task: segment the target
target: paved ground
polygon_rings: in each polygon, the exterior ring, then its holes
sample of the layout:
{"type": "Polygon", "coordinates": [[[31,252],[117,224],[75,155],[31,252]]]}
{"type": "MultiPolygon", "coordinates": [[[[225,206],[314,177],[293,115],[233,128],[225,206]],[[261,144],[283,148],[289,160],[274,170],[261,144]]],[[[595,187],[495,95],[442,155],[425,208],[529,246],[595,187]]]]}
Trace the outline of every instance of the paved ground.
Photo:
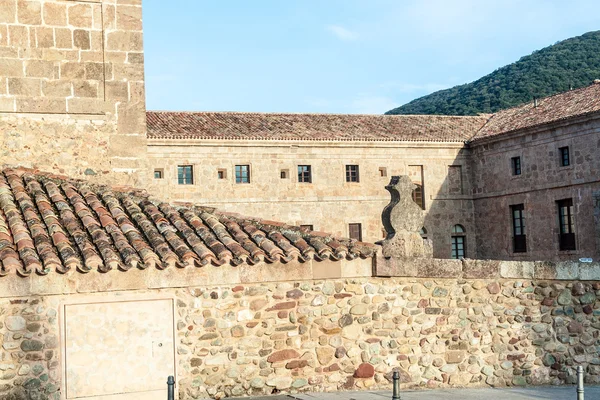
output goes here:
{"type": "MultiPolygon", "coordinates": [[[[492,388],[476,389],[450,389],[428,390],[406,390],[401,392],[401,400],[494,400],[498,399],[503,400],[577,400],[576,386],[560,386],[558,387],[512,388],[496,389],[492,388]]],[[[312,393],[249,398],[253,400],[368,400],[391,400],[392,395],[390,391],[364,391],[356,392],[312,393]]],[[[585,400],[600,400],[600,386],[585,387],[585,400]]]]}

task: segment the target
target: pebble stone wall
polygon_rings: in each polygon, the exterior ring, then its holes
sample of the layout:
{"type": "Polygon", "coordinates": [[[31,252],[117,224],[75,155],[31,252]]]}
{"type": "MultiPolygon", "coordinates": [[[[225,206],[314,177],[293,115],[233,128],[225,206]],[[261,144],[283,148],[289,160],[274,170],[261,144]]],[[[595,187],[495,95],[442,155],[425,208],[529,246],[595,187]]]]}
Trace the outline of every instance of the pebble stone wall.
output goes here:
{"type": "Polygon", "coordinates": [[[574,383],[574,366],[581,364],[586,368],[586,380],[591,383],[600,382],[600,359],[597,348],[600,325],[600,312],[597,308],[600,283],[517,280],[385,279],[366,279],[304,282],[182,290],[177,293],[178,320],[177,324],[179,369],[181,398],[194,398],[269,394],[283,392],[350,390],[390,388],[391,371],[400,370],[403,387],[492,386],[511,386],[574,383]]]}
{"type": "MultiPolygon", "coordinates": [[[[498,278],[494,279],[398,277],[386,278],[360,277],[317,280],[203,286],[135,291],[137,296],[167,294],[175,299],[177,382],[180,399],[189,399],[318,391],[391,389],[390,375],[395,368],[401,372],[402,388],[510,386],[574,383],[576,365],[584,365],[587,383],[600,383],[600,357],[598,351],[600,331],[600,281],[585,281],[521,278],[498,278]]],[[[58,312],[62,296],[0,299],[0,399],[60,399],[61,369],[58,312]]],[[[118,297],[132,292],[122,291],[107,295],[118,297]]],[[[97,293],[104,299],[107,293],[97,293]]]]}

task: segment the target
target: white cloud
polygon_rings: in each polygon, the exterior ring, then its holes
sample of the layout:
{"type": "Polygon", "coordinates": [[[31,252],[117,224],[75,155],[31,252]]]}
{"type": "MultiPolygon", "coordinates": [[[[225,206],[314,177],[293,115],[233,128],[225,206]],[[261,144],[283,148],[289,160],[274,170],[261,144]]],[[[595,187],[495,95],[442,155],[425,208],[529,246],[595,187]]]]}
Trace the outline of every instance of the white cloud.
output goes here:
{"type": "Polygon", "coordinates": [[[355,40],[358,38],[358,34],[338,25],[328,25],[326,28],[327,30],[337,37],[342,40],[349,41],[355,40]]]}

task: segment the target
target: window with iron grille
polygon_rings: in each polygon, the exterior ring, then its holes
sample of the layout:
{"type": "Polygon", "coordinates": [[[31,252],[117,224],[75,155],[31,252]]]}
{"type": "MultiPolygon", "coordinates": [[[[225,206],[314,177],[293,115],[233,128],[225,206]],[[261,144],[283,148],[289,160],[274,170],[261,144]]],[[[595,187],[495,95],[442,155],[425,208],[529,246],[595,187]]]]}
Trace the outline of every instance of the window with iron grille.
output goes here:
{"type": "Polygon", "coordinates": [[[298,182],[305,183],[311,183],[312,181],[311,166],[309,165],[299,165],[298,168],[298,182]]]}
{"type": "Polygon", "coordinates": [[[512,167],[512,171],[513,175],[521,175],[521,157],[514,157],[512,158],[511,159],[512,167]]]}
{"type": "Polygon", "coordinates": [[[525,223],[524,208],[524,204],[510,205],[512,218],[513,236],[513,252],[515,253],[526,252],[527,250],[526,244],[525,223]]]}
{"type": "Polygon", "coordinates": [[[181,165],[177,167],[178,184],[183,185],[189,185],[193,184],[193,166],[191,165],[181,165]]]}
{"type": "Polygon", "coordinates": [[[451,259],[462,259],[466,257],[466,231],[462,225],[457,224],[453,226],[452,230],[451,243],[451,259]]]}
{"type": "Polygon", "coordinates": [[[575,233],[575,229],[572,199],[565,199],[557,201],[559,222],[559,247],[561,251],[568,250],[576,250],[575,233]]]}
{"type": "Polygon", "coordinates": [[[570,164],[570,160],[569,147],[567,146],[568,147],[563,147],[559,148],[560,162],[562,167],[563,166],[569,166],[570,164]]]}
{"type": "Polygon", "coordinates": [[[351,239],[354,239],[358,241],[362,241],[362,227],[360,223],[350,223],[349,226],[349,235],[351,239]]]}
{"type": "Polygon", "coordinates": [[[346,182],[359,182],[359,166],[357,165],[346,165],[346,182]]]}
{"type": "Polygon", "coordinates": [[[250,166],[248,165],[236,165],[235,167],[235,171],[236,183],[250,183],[250,166]]]}

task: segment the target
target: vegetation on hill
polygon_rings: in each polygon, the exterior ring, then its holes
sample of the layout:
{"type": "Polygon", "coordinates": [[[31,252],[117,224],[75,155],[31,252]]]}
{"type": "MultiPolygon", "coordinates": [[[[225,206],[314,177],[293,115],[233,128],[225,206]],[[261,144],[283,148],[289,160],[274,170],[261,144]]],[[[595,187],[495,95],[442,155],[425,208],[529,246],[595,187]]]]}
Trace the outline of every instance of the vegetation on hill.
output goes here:
{"type": "Polygon", "coordinates": [[[596,31],[562,41],[521,58],[516,62],[498,69],[474,82],[439,91],[414,100],[402,106],[386,112],[386,114],[428,114],[451,115],[475,115],[481,113],[490,113],[531,101],[535,97],[539,98],[591,84],[593,80],[600,78],[600,31],[596,31]]]}

